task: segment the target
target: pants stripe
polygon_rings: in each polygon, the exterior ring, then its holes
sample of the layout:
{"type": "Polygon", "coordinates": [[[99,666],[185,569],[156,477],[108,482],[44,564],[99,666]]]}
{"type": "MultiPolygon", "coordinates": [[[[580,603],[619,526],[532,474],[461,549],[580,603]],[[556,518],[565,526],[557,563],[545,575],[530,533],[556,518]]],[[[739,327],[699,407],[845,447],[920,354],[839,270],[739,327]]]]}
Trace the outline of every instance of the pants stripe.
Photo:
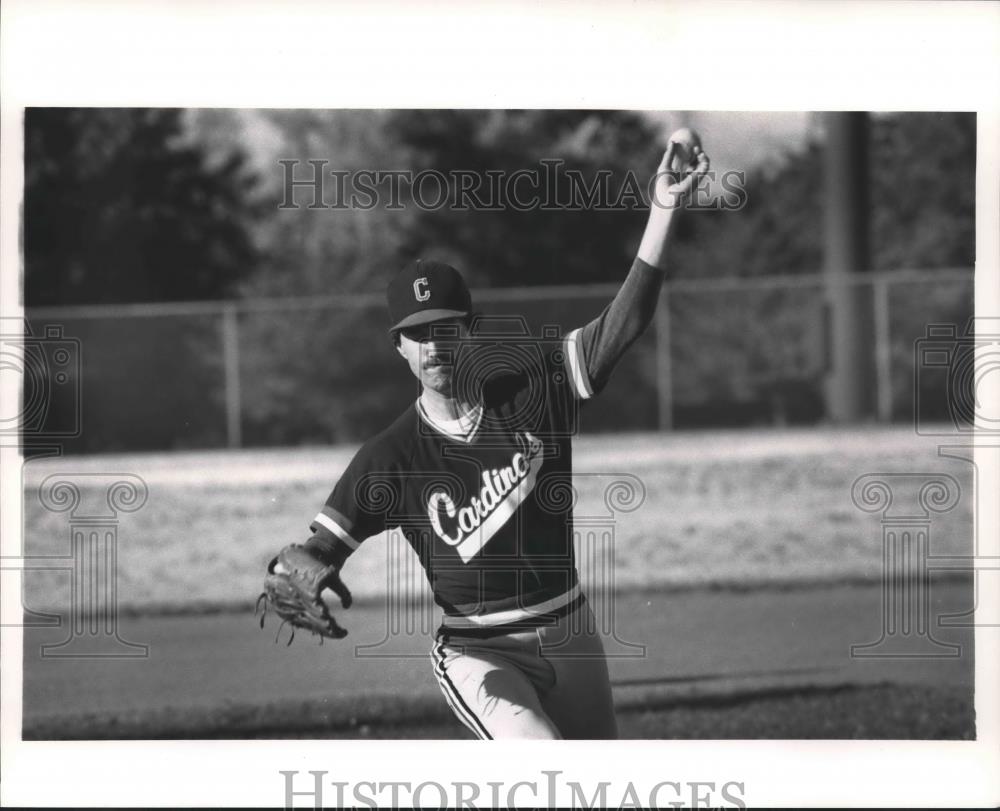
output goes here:
{"type": "Polygon", "coordinates": [[[443,670],[443,661],[436,656],[436,651],[432,651],[432,657],[435,662],[435,674],[440,688],[448,705],[462,723],[480,739],[484,739],[483,731],[476,718],[462,701],[450,680],[446,681],[441,674],[443,670]],[[462,703],[457,704],[456,699],[462,703]]]}
{"type": "Polygon", "coordinates": [[[462,722],[482,739],[492,740],[492,737],[484,725],[462,698],[457,689],[446,672],[444,664],[445,653],[443,643],[439,643],[432,649],[432,657],[435,662],[435,675],[449,705],[462,722]]]}

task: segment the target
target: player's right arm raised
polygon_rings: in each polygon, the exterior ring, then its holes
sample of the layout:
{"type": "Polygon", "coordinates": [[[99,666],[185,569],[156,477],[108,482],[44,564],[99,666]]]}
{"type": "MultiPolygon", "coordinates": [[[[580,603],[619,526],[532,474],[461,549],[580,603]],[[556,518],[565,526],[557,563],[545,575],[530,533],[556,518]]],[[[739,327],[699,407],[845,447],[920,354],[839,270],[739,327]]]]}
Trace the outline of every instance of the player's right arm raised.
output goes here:
{"type": "Polygon", "coordinates": [[[702,150],[697,136],[685,130],[694,139],[685,145],[670,141],[657,170],[651,191],[652,195],[649,217],[637,254],[638,258],[648,265],[663,272],[668,271],[667,250],[675,225],[677,213],[690,201],[693,191],[709,169],[710,163],[707,154],[702,150]],[[672,169],[678,154],[682,150],[689,159],[688,165],[679,172],[672,169]]]}
{"type": "Polygon", "coordinates": [[[596,391],[603,387],[614,367],[628,348],[647,328],[655,313],[661,286],[668,269],[667,255],[678,212],[690,201],[692,193],[709,168],[709,160],[694,135],[695,141],[686,147],[690,160],[680,173],[670,170],[678,152],[686,150],[684,146],[671,140],[658,167],[651,189],[651,202],[648,220],[633,266],[619,291],[600,316],[570,335],[589,378],[589,391],[596,391]]]}

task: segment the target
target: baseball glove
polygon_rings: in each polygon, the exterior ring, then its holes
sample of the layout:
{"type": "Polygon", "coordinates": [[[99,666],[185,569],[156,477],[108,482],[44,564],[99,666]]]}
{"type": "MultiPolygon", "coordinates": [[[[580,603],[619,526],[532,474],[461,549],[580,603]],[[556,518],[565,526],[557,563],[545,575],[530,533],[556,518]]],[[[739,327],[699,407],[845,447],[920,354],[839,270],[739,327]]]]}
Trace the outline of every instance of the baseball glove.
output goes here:
{"type": "Polygon", "coordinates": [[[255,613],[261,612],[260,625],[262,629],[269,607],[282,619],[275,641],[286,623],[293,627],[287,645],[291,644],[298,627],[319,635],[321,645],[324,637],[339,639],[347,636],[347,631],[338,625],[321,596],[323,588],[330,588],[338,595],[344,608],[349,608],[352,601],[350,593],[340,578],[338,567],[325,564],[316,558],[302,545],[294,544],[284,547],[268,566],[263,591],[258,598],[255,613]]]}

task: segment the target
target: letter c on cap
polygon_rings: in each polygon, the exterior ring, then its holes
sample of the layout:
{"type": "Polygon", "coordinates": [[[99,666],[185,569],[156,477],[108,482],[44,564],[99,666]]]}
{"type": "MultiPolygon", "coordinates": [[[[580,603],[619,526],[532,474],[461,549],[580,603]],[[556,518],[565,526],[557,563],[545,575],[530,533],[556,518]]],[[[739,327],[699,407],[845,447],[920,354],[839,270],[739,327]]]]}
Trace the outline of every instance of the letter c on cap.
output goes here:
{"type": "Polygon", "coordinates": [[[430,292],[428,288],[429,283],[427,277],[422,277],[415,280],[413,284],[413,289],[416,300],[420,302],[427,301],[430,297],[430,292]]]}

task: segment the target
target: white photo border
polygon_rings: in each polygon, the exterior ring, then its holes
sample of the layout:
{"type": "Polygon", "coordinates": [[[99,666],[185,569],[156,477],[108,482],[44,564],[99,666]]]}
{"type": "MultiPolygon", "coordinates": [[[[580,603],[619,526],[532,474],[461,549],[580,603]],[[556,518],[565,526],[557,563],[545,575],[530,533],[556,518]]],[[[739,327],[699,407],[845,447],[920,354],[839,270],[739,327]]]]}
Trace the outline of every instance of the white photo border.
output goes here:
{"type": "MultiPolygon", "coordinates": [[[[976,308],[980,315],[999,315],[1000,129],[1000,5],[988,3],[876,2],[632,2],[366,2],[147,2],[6,0],[0,13],[0,89],[2,93],[2,223],[0,227],[0,315],[20,318],[20,208],[23,186],[21,116],[25,106],[281,107],[285,108],[508,107],[678,110],[933,110],[978,112],[976,308]]],[[[752,806],[865,805],[994,805],[1000,801],[997,760],[1000,723],[997,628],[976,632],[977,742],[754,741],[750,742],[662,741],[503,743],[372,741],[189,741],[53,743],[21,742],[21,634],[19,628],[2,628],[2,805],[281,805],[284,797],[280,770],[324,770],[337,780],[508,781],[539,778],[542,769],[562,771],[564,780],[612,780],[609,796],[619,797],[628,781],[648,787],[663,780],[745,782],[744,800],[752,806]]],[[[2,554],[19,555],[21,518],[20,457],[5,447],[2,454],[2,554]]],[[[997,505],[979,505],[980,535],[998,538],[997,505]]],[[[20,595],[8,588],[2,596],[3,617],[20,616],[20,595]]],[[[995,594],[979,608],[1000,623],[995,594]]],[[[18,392],[7,386],[0,396],[14,403],[18,392]]]]}

